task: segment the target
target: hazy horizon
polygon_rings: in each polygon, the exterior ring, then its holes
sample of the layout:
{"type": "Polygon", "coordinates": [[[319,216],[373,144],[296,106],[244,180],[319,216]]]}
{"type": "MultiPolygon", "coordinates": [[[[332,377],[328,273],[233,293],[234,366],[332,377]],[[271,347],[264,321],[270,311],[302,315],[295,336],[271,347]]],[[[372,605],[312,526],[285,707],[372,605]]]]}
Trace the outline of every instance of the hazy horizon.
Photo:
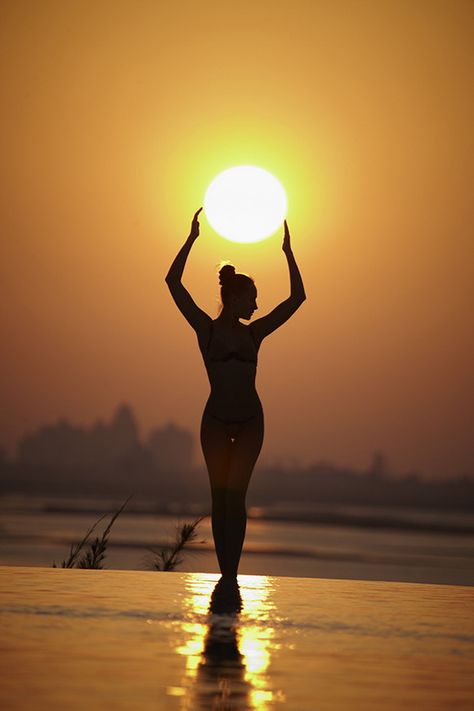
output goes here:
{"type": "MultiPolygon", "coordinates": [[[[160,426],[154,425],[145,429],[140,423],[140,419],[131,403],[118,402],[108,418],[96,418],[89,423],[77,422],[67,417],[59,417],[55,422],[40,423],[37,427],[24,432],[13,451],[4,450],[10,463],[21,464],[26,451],[32,456],[48,457],[59,466],[62,461],[66,462],[70,446],[79,447],[77,439],[70,441],[71,433],[85,437],[84,446],[92,447],[91,454],[96,449],[96,457],[98,464],[105,455],[114,455],[114,446],[118,447],[115,455],[125,454],[128,446],[134,451],[129,439],[135,436],[140,445],[153,450],[156,463],[166,470],[167,462],[176,460],[172,468],[187,471],[190,467],[206,470],[202,455],[199,441],[190,429],[171,419],[165,420],[160,426]],[[31,451],[32,440],[35,444],[31,451]],[[21,450],[26,444],[27,450],[21,450]],[[110,439],[113,430],[114,436],[110,439]]],[[[297,454],[289,460],[259,458],[257,468],[296,470],[327,467],[363,475],[373,474],[384,479],[398,479],[415,476],[425,482],[447,481],[466,476],[474,482],[474,472],[445,472],[433,477],[430,472],[414,471],[395,471],[386,453],[374,448],[366,464],[359,468],[333,460],[315,458],[304,463],[298,459],[297,454]]],[[[76,455],[74,450],[71,461],[75,460],[76,455]]]]}

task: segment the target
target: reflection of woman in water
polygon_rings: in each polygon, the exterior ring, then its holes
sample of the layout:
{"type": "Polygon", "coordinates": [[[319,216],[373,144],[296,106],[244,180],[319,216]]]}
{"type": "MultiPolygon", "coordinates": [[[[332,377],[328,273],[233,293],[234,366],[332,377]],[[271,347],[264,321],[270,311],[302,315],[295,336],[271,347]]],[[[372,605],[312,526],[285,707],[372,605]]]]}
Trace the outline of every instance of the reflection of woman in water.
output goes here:
{"type": "Polygon", "coordinates": [[[302,279],[292,252],[288,227],[285,219],[282,249],[288,261],[291,289],[290,296],[266,315],[247,325],[240,323],[240,319],[249,320],[257,307],[257,291],[253,280],[245,274],[236,274],[233,266],[226,264],[220,270],[221,298],[223,307],[218,317],[214,320],[198,307],[181,282],[181,278],[189,252],[199,233],[198,217],[201,207],[194,215],[189,236],[174,260],[166,277],[166,281],[176,304],[196,333],[211,387],[211,391],[202,416],[200,434],[202,449],[210,480],[212,499],[212,528],[217,558],[222,576],[220,582],[235,585],[246,528],[245,498],[250,478],[262,446],[264,433],[264,418],[262,406],[255,385],[258,350],[264,338],[290,318],[306,298],[302,279]]]}
{"type": "Polygon", "coordinates": [[[229,596],[223,595],[218,583],[211,596],[207,624],[207,628],[200,660],[196,672],[195,695],[192,708],[198,711],[209,711],[209,709],[240,709],[244,711],[252,708],[249,701],[250,685],[246,677],[245,658],[240,648],[239,622],[238,615],[242,606],[242,600],[238,588],[233,592],[231,605],[226,604],[224,598],[229,596]]]}

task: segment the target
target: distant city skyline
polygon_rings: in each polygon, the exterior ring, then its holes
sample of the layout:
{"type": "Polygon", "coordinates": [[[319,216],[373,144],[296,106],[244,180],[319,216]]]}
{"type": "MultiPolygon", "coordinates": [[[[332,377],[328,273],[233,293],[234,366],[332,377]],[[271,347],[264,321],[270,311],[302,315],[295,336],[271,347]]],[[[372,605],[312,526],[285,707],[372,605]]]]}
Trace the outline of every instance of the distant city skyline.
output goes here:
{"type": "MultiPolygon", "coordinates": [[[[206,511],[210,505],[208,475],[204,466],[193,463],[194,440],[190,432],[173,424],[152,429],[146,437],[140,438],[135,414],[130,404],[120,403],[108,422],[96,422],[89,427],[78,426],[63,419],[26,434],[21,440],[17,459],[11,462],[0,456],[0,494],[114,498],[132,495],[136,501],[153,501],[162,510],[169,508],[192,511],[206,511]]],[[[325,518],[319,506],[330,503],[348,506],[377,506],[462,511],[471,509],[474,495],[474,478],[449,478],[439,481],[427,481],[415,473],[402,476],[391,473],[385,454],[376,450],[368,467],[362,470],[339,466],[335,463],[321,462],[308,467],[258,464],[250,485],[247,505],[282,508],[291,516],[291,505],[296,504],[306,509],[306,516],[325,518]]],[[[347,521],[351,515],[349,509],[341,517],[347,521]]],[[[337,511],[332,511],[330,521],[337,517],[337,511]]],[[[374,525],[382,524],[375,515],[374,525]]]]}
{"type": "Polygon", "coordinates": [[[136,416],[130,404],[122,402],[118,404],[109,422],[97,420],[89,426],[78,425],[63,417],[56,422],[42,425],[35,430],[24,434],[20,439],[15,460],[18,464],[63,465],[93,466],[100,467],[103,463],[119,461],[138,448],[143,447],[149,452],[151,463],[159,468],[170,472],[190,469],[193,465],[193,437],[188,431],[172,423],[159,427],[153,427],[145,438],[140,437],[136,416]]]}
{"type": "MultiPolygon", "coordinates": [[[[76,423],[70,418],[62,416],[51,422],[41,424],[25,433],[20,437],[14,452],[10,453],[0,444],[0,450],[5,453],[7,460],[21,464],[32,462],[48,464],[54,461],[58,464],[76,463],[100,466],[102,462],[118,460],[136,446],[142,447],[149,453],[151,462],[160,469],[168,471],[184,471],[204,465],[199,444],[189,429],[170,420],[160,426],[151,426],[145,435],[131,402],[119,401],[109,418],[95,418],[90,424],[76,423]]],[[[386,453],[374,447],[365,467],[342,466],[339,462],[316,458],[308,464],[303,464],[296,457],[290,460],[259,461],[259,465],[265,467],[305,468],[320,465],[338,466],[383,477],[399,477],[413,476],[430,479],[425,473],[416,470],[401,472],[394,471],[386,453]]],[[[474,472],[460,472],[458,476],[474,477],[474,472]]],[[[448,474],[440,479],[450,479],[448,474]]]]}

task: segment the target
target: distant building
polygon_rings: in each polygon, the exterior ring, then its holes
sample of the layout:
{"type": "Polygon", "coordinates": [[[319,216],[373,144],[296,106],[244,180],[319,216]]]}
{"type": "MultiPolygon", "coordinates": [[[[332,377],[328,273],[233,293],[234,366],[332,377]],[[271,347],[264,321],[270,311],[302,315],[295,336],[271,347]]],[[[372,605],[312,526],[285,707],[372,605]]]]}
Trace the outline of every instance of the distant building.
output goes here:
{"type": "Polygon", "coordinates": [[[98,422],[90,428],[73,426],[64,417],[56,424],[43,426],[34,432],[24,435],[18,445],[18,465],[48,466],[56,468],[67,467],[77,468],[113,464],[122,460],[140,447],[138,436],[138,430],[133,412],[129,405],[123,404],[118,407],[110,425],[98,422]]]}
{"type": "Polygon", "coordinates": [[[170,472],[177,472],[188,471],[192,469],[193,449],[193,435],[187,430],[170,423],[162,428],[156,428],[151,431],[145,445],[151,454],[155,466],[160,470],[170,472]]]}
{"type": "Polygon", "coordinates": [[[45,467],[57,470],[73,468],[78,470],[95,469],[134,464],[134,468],[143,468],[148,463],[160,471],[169,472],[186,472],[192,470],[193,446],[193,436],[189,431],[171,423],[164,427],[152,429],[145,445],[140,444],[138,429],[132,408],[126,404],[122,404],[117,407],[110,424],[98,421],[88,428],[72,425],[64,418],[52,425],[45,425],[23,436],[19,443],[17,463],[21,466],[45,467]]]}
{"type": "Polygon", "coordinates": [[[389,473],[389,469],[386,456],[380,451],[376,451],[373,456],[372,462],[368,470],[368,474],[371,478],[376,479],[382,479],[387,477],[389,473]]]}
{"type": "Polygon", "coordinates": [[[85,434],[83,429],[79,427],[73,427],[66,419],[62,419],[56,424],[42,426],[35,431],[24,435],[21,439],[18,446],[18,464],[24,465],[61,467],[63,465],[83,464],[85,455],[85,434]]]}

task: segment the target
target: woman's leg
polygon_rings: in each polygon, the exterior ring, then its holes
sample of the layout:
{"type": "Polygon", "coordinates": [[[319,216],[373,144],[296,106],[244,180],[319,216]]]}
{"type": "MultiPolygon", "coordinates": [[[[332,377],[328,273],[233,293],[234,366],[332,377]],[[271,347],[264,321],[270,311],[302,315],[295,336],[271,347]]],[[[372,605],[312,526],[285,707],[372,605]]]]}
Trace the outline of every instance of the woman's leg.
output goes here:
{"type": "Polygon", "coordinates": [[[230,465],[228,470],[225,511],[226,511],[224,534],[225,545],[224,550],[225,576],[236,577],[245,536],[247,518],[245,500],[249,481],[262,447],[264,434],[264,418],[263,411],[255,417],[240,426],[232,446],[230,457],[230,465]]]}
{"type": "Polygon", "coordinates": [[[232,442],[226,425],[219,420],[209,415],[204,411],[201,422],[200,437],[202,449],[208,472],[210,481],[212,501],[212,529],[216,553],[221,573],[224,575],[226,569],[225,552],[226,507],[227,491],[227,484],[229,471],[232,442]]]}

